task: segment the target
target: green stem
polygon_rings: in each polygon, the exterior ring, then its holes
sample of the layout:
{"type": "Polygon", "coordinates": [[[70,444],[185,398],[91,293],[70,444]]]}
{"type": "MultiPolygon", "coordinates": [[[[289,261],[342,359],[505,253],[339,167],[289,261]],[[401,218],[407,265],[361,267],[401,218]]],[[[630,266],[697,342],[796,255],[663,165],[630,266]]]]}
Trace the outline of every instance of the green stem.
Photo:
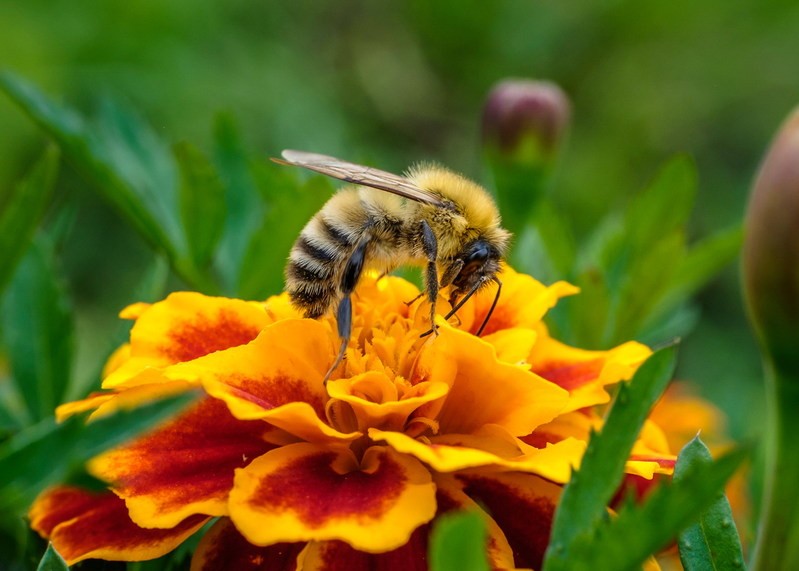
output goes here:
{"type": "Polygon", "coordinates": [[[767,413],[768,427],[766,446],[766,470],[761,523],[751,565],[752,571],[786,571],[799,569],[799,370],[795,367],[781,367],[768,364],[766,373],[767,387],[767,413]]]}

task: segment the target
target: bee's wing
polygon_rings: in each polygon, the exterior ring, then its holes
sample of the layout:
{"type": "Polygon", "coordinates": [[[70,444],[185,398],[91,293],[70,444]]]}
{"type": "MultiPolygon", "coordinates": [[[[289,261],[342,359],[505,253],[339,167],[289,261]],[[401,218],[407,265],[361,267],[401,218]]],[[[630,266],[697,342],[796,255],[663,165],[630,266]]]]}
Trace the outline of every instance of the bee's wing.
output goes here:
{"type": "Polygon", "coordinates": [[[337,179],[390,192],[412,200],[437,206],[444,206],[441,198],[430,192],[416,186],[407,178],[377,169],[341,160],[330,156],[302,151],[284,150],[282,153],[283,159],[272,158],[273,162],[303,167],[337,179]]]}

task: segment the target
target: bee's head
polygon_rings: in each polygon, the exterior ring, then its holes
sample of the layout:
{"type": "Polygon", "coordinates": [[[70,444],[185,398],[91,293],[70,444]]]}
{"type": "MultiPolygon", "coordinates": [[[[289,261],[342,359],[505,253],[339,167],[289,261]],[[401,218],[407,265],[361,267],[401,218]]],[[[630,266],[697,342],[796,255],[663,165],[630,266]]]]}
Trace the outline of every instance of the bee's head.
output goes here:
{"type": "Polygon", "coordinates": [[[500,250],[489,241],[483,238],[479,238],[467,245],[453,261],[449,269],[450,276],[445,275],[442,282],[448,282],[447,278],[451,277],[452,288],[450,298],[450,303],[454,303],[457,299],[492,280],[500,269],[500,261],[501,257],[500,250]]]}

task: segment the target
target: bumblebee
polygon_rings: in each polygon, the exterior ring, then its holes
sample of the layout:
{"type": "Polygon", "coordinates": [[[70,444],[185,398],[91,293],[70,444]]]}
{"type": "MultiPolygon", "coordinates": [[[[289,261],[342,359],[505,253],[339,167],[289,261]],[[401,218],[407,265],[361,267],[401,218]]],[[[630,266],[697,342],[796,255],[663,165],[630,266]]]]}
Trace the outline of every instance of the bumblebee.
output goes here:
{"type": "Polygon", "coordinates": [[[285,272],[287,290],[292,302],[306,317],[319,318],[336,305],[337,328],[341,343],[338,355],[325,377],[325,383],[344,358],[352,329],[352,294],[365,268],[387,273],[401,266],[411,265],[424,268],[424,290],[430,303],[431,328],[425,335],[435,332],[436,302],[440,288],[450,287],[448,320],[475,293],[491,282],[497,283],[497,291],[492,305],[477,333],[482,333],[498,301],[502,284],[496,275],[510,239],[510,233],[502,227],[498,208],[487,191],[469,180],[440,166],[422,165],[412,168],[403,176],[313,153],[285,149],[277,163],[303,167],[353,184],[340,189],[303,228],[290,253],[285,272]]]}

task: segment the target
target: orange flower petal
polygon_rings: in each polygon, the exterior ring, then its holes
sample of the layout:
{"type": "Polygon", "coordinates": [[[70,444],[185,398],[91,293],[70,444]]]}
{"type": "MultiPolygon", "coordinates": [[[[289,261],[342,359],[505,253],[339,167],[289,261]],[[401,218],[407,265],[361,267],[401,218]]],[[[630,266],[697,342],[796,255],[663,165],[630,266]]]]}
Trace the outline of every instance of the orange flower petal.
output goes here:
{"type": "Polygon", "coordinates": [[[528,357],[537,339],[537,332],[533,330],[515,328],[497,331],[489,335],[482,336],[482,339],[494,346],[498,360],[513,364],[522,365],[529,369],[528,357]]]}
{"type": "Polygon", "coordinates": [[[527,435],[536,427],[553,419],[567,403],[568,395],[563,389],[520,367],[498,361],[492,346],[467,333],[443,326],[439,336],[421,353],[414,378],[414,384],[427,379],[450,384],[450,390],[443,402],[420,409],[420,414],[439,421],[442,433],[471,434],[487,424],[496,424],[502,426],[515,435],[527,435]]]}
{"type": "Polygon", "coordinates": [[[536,476],[528,474],[505,473],[501,474],[474,474],[454,475],[466,494],[485,508],[503,531],[513,551],[516,567],[541,569],[545,551],[549,543],[552,522],[555,510],[562,488],[536,476]]]}
{"type": "MultiPolygon", "coordinates": [[[[399,571],[413,570],[424,571],[428,569],[429,535],[434,522],[419,526],[413,533],[408,542],[396,549],[383,553],[368,553],[356,550],[344,542],[338,541],[310,542],[302,560],[302,571],[370,571],[378,569],[382,571],[390,571],[395,569],[399,571]]],[[[502,532],[494,521],[472,500],[462,492],[457,484],[437,480],[436,501],[438,505],[437,517],[449,512],[469,509],[478,513],[485,518],[488,530],[487,545],[488,563],[492,569],[513,569],[513,554],[502,532]]]]}
{"type": "Polygon", "coordinates": [[[242,420],[262,419],[302,439],[314,442],[349,441],[359,437],[360,433],[344,433],[330,427],[325,420],[325,404],[328,398],[323,382],[324,376],[334,357],[334,341],[324,325],[312,320],[288,320],[269,326],[251,343],[205,356],[188,363],[177,364],[164,370],[165,376],[201,384],[208,394],[225,402],[233,415],[242,420]]]}
{"type": "MultiPolygon", "coordinates": [[[[555,306],[560,298],[578,293],[580,288],[561,281],[549,286],[545,286],[530,276],[516,272],[505,265],[499,277],[503,283],[502,291],[497,305],[482,334],[487,336],[494,332],[517,327],[534,328],[541,320],[549,309],[555,306]]],[[[482,323],[494,300],[497,289],[493,286],[485,289],[472,298],[473,302],[469,302],[457,313],[462,323],[457,327],[475,334],[482,323]]]]}
{"type": "Polygon", "coordinates": [[[161,367],[180,362],[190,361],[207,354],[248,343],[270,322],[262,304],[218,297],[210,297],[191,292],[178,292],[170,295],[165,300],[152,305],[142,311],[131,331],[130,342],[130,355],[127,361],[120,365],[104,380],[103,387],[110,388],[137,382],[132,378],[146,367],[161,367]]]}
{"type": "Polygon", "coordinates": [[[192,559],[191,571],[218,571],[226,569],[238,571],[257,571],[261,570],[278,571],[295,571],[299,569],[298,558],[305,547],[306,543],[279,543],[268,546],[256,546],[248,542],[239,532],[228,518],[220,518],[202,538],[192,559]]]}
{"type": "Polygon", "coordinates": [[[581,411],[573,411],[560,415],[552,421],[539,427],[535,431],[528,435],[520,437],[523,442],[537,448],[544,448],[547,444],[556,443],[570,437],[588,442],[592,428],[599,430],[602,420],[592,413],[588,414],[581,411]]]}
{"type": "Polygon", "coordinates": [[[371,428],[368,435],[375,441],[384,441],[397,451],[411,455],[426,463],[437,472],[454,472],[470,468],[485,467],[495,467],[536,474],[561,483],[568,481],[573,467],[578,465],[586,446],[584,442],[570,438],[544,448],[522,447],[524,443],[509,440],[506,434],[498,435],[496,430],[484,431],[478,435],[444,435],[430,438],[431,444],[424,443],[397,432],[386,432],[371,428]]]}
{"type": "Polygon", "coordinates": [[[159,383],[141,385],[119,391],[99,392],[94,393],[85,399],[61,405],[56,409],[56,418],[59,423],[76,414],[95,409],[89,417],[90,421],[116,412],[120,410],[130,410],[149,403],[168,397],[178,395],[194,388],[191,384],[181,381],[165,381],[158,372],[159,383]]]}
{"type": "Polygon", "coordinates": [[[121,561],[141,561],[155,558],[170,552],[205,524],[209,518],[197,515],[186,519],[170,529],[143,529],[132,522],[122,499],[109,492],[96,494],[77,488],[64,486],[52,489],[44,493],[36,500],[29,513],[32,528],[50,540],[69,565],[92,558],[121,561]]]}
{"type": "Polygon", "coordinates": [[[63,404],[58,406],[55,411],[56,421],[62,422],[71,416],[95,409],[101,405],[109,401],[114,399],[116,395],[112,393],[98,392],[94,392],[84,399],[63,404]]]}
{"type": "Polygon", "coordinates": [[[553,339],[545,334],[541,334],[529,358],[533,372],[569,391],[570,396],[568,405],[564,412],[609,402],[610,396],[604,388],[606,385],[630,379],[641,364],[651,355],[651,349],[637,342],[629,342],[608,351],[588,351],[568,346],[553,339]]]}
{"type": "Polygon", "coordinates": [[[358,283],[357,292],[353,300],[356,319],[365,319],[358,325],[368,329],[374,324],[373,319],[382,319],[384,315],[397,314],[406,318],[413,312],[407,303],[419,295],[419,290],[414,284],[400,277],[388,275],[382,275],[375,271],[367,270],[358,283]]]}
{"type": "Polygon", "coordinates": [[[262,421],[243,421],[233,418],[223,402],[207,398],[162,427],[120,448],[105,453],[89,462],[89,469],[92,474],[113,484],[115,493],[125,499],[132,519],[139,525],[149,528],[170,528],[190,515],[198,513],[215,516],[227,514],[227,494],[233,486],[234,470],[247,464],[275,446],[266,441],[269,432],[277,431],[262,421]]]}
{"type": "Polygon", "coordinates": [[[236,473],[235,486],[230,496],[230,516],[236,526],[249,541],[257,545],[313,540],[339,539],[359,550],[371,552],[389,551],[406,543],[415,529],[433,518],[436,509],[435,489],[428,471],[415,459],[398,454],[389,448],[375,447],[366,451],[360,465],[351,450],[304,443],[298,443],[271,451],[236,473]]]}
{"type": "Polygon", "coordinates": [[[400,430],[412,413],[424,404],[437,400],[445,396],[450,388],[447,384],[439,382],[421,382],[413,386],[403,395],[398,394],[397,385],[382,372],[369,371],[352,377],[328,382],[327,391],[331,398],[349,403],[358,421],[359,430],[364,431],[369,427],[379,427],[391,430],[400,430]]]}

